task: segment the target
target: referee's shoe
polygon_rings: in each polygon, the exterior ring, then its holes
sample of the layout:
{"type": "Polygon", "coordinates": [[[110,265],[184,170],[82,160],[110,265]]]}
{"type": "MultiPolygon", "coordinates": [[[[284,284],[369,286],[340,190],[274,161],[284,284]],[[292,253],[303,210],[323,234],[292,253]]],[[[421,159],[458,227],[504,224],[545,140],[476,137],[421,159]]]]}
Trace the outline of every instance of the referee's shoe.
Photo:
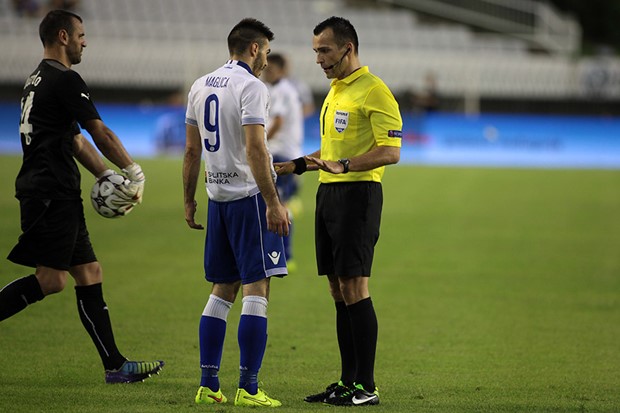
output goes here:
{"type": "Polygon", "coordinates": [[[380,401],[378,389],[376,386],[374,392],[369,392],[365,390],[361,384],[356,384],[355,386],[347,391],[337,395],[335,393],[333,397],[327,397],[323,403],[336,406],[355,406],[378,405],[380,401]]]}

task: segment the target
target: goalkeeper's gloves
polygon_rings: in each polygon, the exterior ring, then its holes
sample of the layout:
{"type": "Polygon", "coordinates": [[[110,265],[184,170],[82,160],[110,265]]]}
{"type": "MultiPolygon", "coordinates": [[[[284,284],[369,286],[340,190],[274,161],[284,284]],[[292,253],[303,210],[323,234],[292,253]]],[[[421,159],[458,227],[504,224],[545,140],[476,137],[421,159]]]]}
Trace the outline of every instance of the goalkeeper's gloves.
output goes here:
{"type": "MultiPolygon", "coordinates": [[[[131,211],[131,210],[136,204],[135,200],[133,200],[131,196],[126,195],[126,193],[122,190],[118,189],[113,192],[117,196],[108,201],[113,205],[118,206],[118,211],[121,215],[125,215],[131,211]]],[[[105,177],[113,175],[118,175],[118,173],[112,169],[108,169],[103,172],[97,176],[97,181],[105,177]]],[[[126,179],[127,184],[123,184],[123,186],[127,186],[130,182],[126,179]]]]}
{"type": "Polygon", "coordinates": [[[135,162],[121,170],[126,176],[129,181],[128,183],[123,185],[119,188],[119,192],[122,192],[122,197],[129,201],[131,201],[135,204],[138,204],[142,202],[142,197],[144,189],[145,177],[141,167],[135,162]]]}

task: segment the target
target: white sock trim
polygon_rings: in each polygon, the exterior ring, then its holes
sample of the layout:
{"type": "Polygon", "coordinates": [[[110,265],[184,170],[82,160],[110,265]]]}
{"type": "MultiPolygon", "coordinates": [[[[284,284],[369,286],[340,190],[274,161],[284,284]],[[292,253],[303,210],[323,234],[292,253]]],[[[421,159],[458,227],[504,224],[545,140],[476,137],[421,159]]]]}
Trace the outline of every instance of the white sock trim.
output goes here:
{"type": "Polygon", "coordinates": [[[233,304],[213,294],[211,294],[207,303],[203,311],[203,316],[213,317],[226,321],[229,312],[233,304]]]}
{"type": "Polygon", "coordinates": [[[267,318],[267,309],[268,301],[265,297],[257,296],[247,296],[243,298],[242,303],[243,303],[242,308],[241,315],[249,315],[262,317],[267,318]]]}

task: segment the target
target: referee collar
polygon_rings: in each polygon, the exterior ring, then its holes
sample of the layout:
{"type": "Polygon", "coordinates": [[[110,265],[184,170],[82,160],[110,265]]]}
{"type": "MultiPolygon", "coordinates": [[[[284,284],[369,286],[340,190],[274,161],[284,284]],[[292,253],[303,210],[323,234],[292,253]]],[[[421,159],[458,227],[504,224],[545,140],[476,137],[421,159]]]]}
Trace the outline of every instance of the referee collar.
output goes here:
{"type": "Polygon", "coordinates": [[[336,79],[332,80],[331,85],[332,86],[333,86],[339,82],[342,82],[348,85],[352,83],[360,77],[365,74],[369,73],[369,69],[368,66],[362,66],[343,79],[336,79]]]}
{"type": "Polygon", "coordinates": [[[254,75],[252,70],[249,65],[242,61],[236,60],[229,60],[228,59],[227,64],[231,65],[235,64],[243,68],[249,72],[250,74],[254,75]]]}

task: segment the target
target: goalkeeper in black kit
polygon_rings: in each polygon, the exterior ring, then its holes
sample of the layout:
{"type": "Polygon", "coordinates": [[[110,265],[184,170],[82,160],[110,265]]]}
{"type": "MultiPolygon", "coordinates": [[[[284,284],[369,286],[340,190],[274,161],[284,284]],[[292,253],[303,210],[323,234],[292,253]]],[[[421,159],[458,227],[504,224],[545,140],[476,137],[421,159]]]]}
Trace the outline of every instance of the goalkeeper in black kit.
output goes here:
{"type": "Polygon", "coordinates": [[[72,65],[80,63],[83,50],[86,46],[85,33],[81,17],[68,11],[53,10],[46,15],[40,24],[39,31],[44,50],[43,60],[26,81],[21,99],[21,116],[19,128],[23,153],[23,163],[16,180],[16,195],[20,205],[22,235],[8,257],[12,262],[35,268],[34,274],[13,281],[0,290],[0,321],[7,319],[30,305],[64,289],[69,274],[74,278],[79,316],[99,353],[105,370],[105,382],[110,383],[125,383],[141,381],[160,371],[164,361],[130,361],[122,355],[116,346],[108,311],[102,292],[102,269],[94,253],[86,226],[80,188],[80,173],[74,158],[98,179],[116,172],[107,168],[97,151],[80,132],[78,124],[87,130],[104,156],[121,169],[128,179],[116,191],[116,204],[121,212],[127,212],[141,201],[145,178],[140,166],[133,161],[118,138],[102,121],[91,99],[89,89],[78,73],[70,69],[72,65]]]}

